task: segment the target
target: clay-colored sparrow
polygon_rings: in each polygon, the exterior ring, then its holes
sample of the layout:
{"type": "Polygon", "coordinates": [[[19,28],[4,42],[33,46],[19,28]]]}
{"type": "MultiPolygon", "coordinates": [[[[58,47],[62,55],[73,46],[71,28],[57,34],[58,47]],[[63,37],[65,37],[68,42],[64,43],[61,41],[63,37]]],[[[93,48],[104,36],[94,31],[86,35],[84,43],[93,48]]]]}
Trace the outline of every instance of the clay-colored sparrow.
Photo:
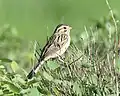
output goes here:
{"type": "Polygon", "coordinates": [[[35,72],[36,74],[42,64],[49,59],[58,57],[60,56],[66,51],[70,44],[70,30],[73,29],[69,26],[65,24],[59,24],[56,28],[53,34],[49,39],[45,46],[42,50],[40,57],[38,60],[37,65],[32,69],[28,75],[27,74],[28,79],[30,79],[34,76],[35,72]]]}

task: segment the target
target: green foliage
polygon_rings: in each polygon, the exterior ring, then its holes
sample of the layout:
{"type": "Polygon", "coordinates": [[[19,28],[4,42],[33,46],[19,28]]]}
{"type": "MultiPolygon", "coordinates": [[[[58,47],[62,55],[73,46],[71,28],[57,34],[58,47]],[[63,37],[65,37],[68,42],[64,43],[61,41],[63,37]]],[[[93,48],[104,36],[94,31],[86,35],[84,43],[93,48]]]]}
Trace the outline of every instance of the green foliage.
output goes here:
{"type": "MultiPolygon", "coordinates": [[[[50,60],[43,65],[40,69],[40,70],[35,76],[32,80],[27,80],[26,77],[27,74],[37,60],[35,59],[34,54],[36,50],[40,51],[37,47],[36,42],[32,43],[21,38],[17,35],[17,30],[11,26],[7,25],[3,26],[0,31],[0,49],[1,47],[0,54],[0,95],[5,96],[116,96],[116,94],[120,94],[119,91],[120,89],[118,85],[120,84],[119,76],[120,76],[119,72],[120,65],[118,55],[113,52],[117,52],[117,48],[114,48],[117,43],[117,41],[118,37],[115,38],[116,31],[113,20],[109,15],[107,18],[103,18],[99,21],[96,21],[95,25],[93,27],[87,28],[85,26],[85,31],[80,34],[75,35],[77,36],[72,37],[71,45],[65,55],[63,59],[64,63],[56,59],[57,60],[50,60]]],[[[119,27],[118,30],[117,37],[119,33],[119,27]]]]}

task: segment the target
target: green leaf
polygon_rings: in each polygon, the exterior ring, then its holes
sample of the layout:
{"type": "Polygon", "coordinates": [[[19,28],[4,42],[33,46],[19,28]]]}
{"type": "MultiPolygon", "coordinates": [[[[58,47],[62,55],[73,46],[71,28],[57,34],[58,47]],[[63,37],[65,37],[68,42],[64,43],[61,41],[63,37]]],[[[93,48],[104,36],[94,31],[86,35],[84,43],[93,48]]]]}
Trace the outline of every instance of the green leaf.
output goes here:
{"type": "Polygon", "coordinates": [[[91,79],[93,83],[93,84],[97,85],[97,76],[95,75],[91,75],[91,79]]]}
{"type": "Polygon", "coordinates": [[[8,85],[9,89],[10,90],[15,93],[19,93],[20,92],[20,88],[19,88],[12,83],[7,81],[2,81],[2,83],[3,83],[7,85],[8,85]]]}
{"type": "Polygon", "coordinates": [[[28,80],[28,85],[30,85],[35,84],[39,82],[39,80],[35,79],[31,79],[33,80],[28,80]]]}
{"type": "Polygon", "coordinates": [[[54,61],[49,61],[48,60],[47,65],[51,70],[55,70],[56,68],[60,67],[60,65],[54,61]]]}
{"type": "Polygon", "coordinates": [[[53,77],[46,72],[44,70],[43,75],[47,80],[52,81],[53,79],[53,77]]]}
{"type": "Polygon", "coordinates": [[[44,96],[49,96],[50,94],[50,92],[45,88],[40,88],[38,85],[37,88],[40,93],[46,95],[44,96]]]}
{"type": "Polygon", "coordinates": [[[73,91],[77,93],[77,95],[82,96],[81,89],[80,91],[79,85],[76,81],[74,84],[73,82],[73,91]]]}
{"type": "Polygon", "coordinates": [[[16,74],[14,79],[12,80],[17,81],[20,83],[24,85],[26,82],[19,74],[16,74]]]}
{"type": "Polygon", "coordinates": [[[14,61],[12,61],[11,66],[11,67],[14,73],[15,72],[19,69],[19,68],[18,64],[14,61]]]}
{"type": "Polygon", "coordinates": [[[4,62],[11,62],[13,61],[7,58],[0,58],[1,61],[4,62]]]}
{"type": "Polygon", "coordinates": [[[0,75],[4,75],[6,71],[5,72],[5,67],[2,65],[0,65],[0,75]]]}
{"type": "Polygon", "coordinates": [[[31,88],[29,96],[40,96],[39,91],[38,92],[37,88],[31,88]]]}
{"type": "Polygon", "coordinates": [[[4,69],[5,67],[2,65],[0,65],[0,69],[4,69]]]}
{"type": "Polygon", "coordinates": [[[1,89],[0,92],[0,96],[3,95],[3,91],[1,89]]]}
{"type": "Polygon", "coordinates": [[[29,93],[30,89],[31,88],[26,88],[28,89],[22,89],[20,93],[23,94],[29,93]]]}

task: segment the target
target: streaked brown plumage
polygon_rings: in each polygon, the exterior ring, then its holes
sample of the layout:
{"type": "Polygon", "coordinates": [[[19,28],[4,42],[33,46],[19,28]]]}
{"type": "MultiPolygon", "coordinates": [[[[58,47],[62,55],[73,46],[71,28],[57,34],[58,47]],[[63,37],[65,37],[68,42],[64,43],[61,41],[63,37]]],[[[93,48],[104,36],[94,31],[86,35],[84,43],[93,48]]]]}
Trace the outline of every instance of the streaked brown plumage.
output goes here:
{"type": "Polygon", "coordinates": [[[42,64],[46,61],[52,58],[55,58],[60,56],[66,51],[70,44],[70,33],[71,27],[67,25],[63,24],[61,24],[57,26],[54,32],[46,44],[42,51],[39,59],[36,66],[31,70],[27,77],[29,78],[27,79],[30,79],[34,76],[35,72],[36,74],[42,64]]]}

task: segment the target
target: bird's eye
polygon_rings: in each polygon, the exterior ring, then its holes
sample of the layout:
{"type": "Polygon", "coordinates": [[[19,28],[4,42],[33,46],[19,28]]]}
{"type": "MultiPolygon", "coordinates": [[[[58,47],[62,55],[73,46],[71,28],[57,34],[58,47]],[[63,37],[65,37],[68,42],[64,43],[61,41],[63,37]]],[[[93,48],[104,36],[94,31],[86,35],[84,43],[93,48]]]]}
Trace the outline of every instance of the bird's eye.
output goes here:
{"type": "Polygon", "coordinates": [[[66,27],[63,28],[66,29],[66,27]]]}

